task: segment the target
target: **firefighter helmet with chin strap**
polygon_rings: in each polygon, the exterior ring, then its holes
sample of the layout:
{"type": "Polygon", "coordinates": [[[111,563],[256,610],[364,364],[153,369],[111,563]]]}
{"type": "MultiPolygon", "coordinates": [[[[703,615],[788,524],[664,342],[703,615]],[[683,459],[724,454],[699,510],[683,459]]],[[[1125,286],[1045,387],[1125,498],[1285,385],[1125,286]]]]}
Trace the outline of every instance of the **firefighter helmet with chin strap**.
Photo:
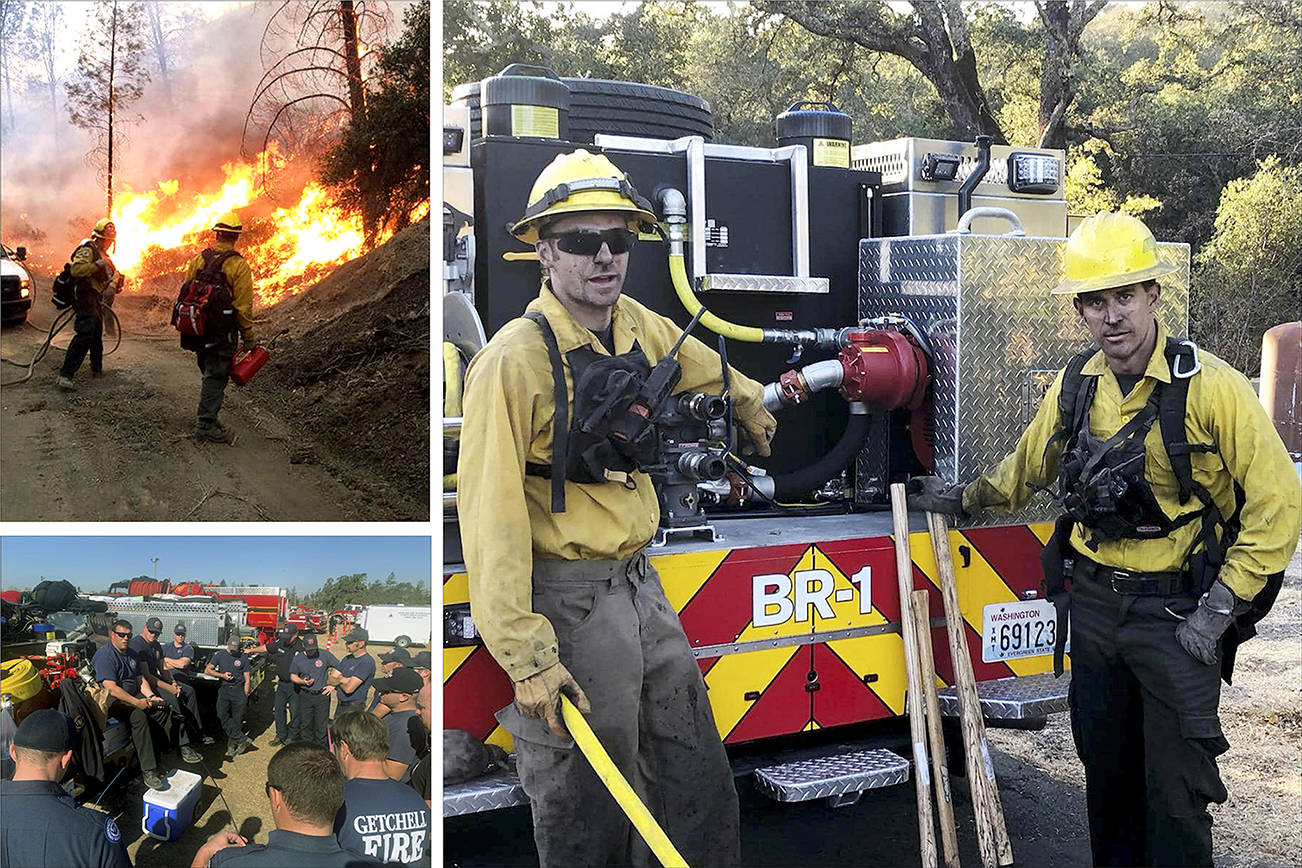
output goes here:
{"type": "Polygon", "coordinates": [[[92,237],[112,241],[116,240],[116,228],[114,223],[107,218],[102,218],[95,223],[92,232],[92,237]]]}
{"type": "Polygon", "coordinates": [[[656,219],[649,202],[639,194],[627,175],[619,170],[606,156],[579,149],[571,153],[559,155],[540,172],[532,187],[524,215],[508,229],[519,240],[532,245],[538,241],[540,227],[547,221],[572,214],[599,212],[622,214],[633,220],[654,223],[656,219]]]}
{"type": "Polygon", "coordinates": [[[1074,295],[1142,283],[1177,270],[1180,266],[1159,262],[1155,238],[1142,221],[1128,214],[1102,212],[1084,220],[1072,233],[1066,244],[1063,256],[1064,279],[1050,292],[1055,295],[1074,295]]]}
{"type": "Polygon", "coordinates": [[[241,233],[243,228],[241,219],[238,214],[233,211],[224,214],[218,218],[211,228],[215,231],[234,233],[236,234],[241,233]]]}

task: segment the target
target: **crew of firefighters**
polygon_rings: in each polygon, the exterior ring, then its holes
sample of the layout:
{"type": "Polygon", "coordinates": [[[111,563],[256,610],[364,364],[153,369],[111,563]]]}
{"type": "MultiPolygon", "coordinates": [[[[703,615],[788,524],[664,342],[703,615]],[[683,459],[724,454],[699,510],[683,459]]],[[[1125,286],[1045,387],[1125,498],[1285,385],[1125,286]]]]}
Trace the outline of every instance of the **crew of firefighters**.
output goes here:
{"type": "MultiPolygon", "coordinates": [[[[514,699],[497,717],[514,739],[518,775],[531,804],[535,843],[542,866],[647,864],[648,850],[562,724],[561,701],[574,704],[690,866],[740,864],[738,797],[698,664],[646,551],[660,513],[651,481],[635,464],[609,418],[578,430],[572,407],[588,397],[644,376],[680,336],[678,326],[624,294],[630,250],[657,218],[628,177],[604,155],[578,150],[558,156],[539,174],[511,234],[533,247],[542,273],[538,296],[475,355],[466,374],[457,503],[474,622],[488,649],[514,683],[514,699]]],[[[1152,234],[1138,218],[1102,212],[1082,222],[1065,245],[1062,282],[1045,292],[1069,301],[1096,345],[1063,367],[1013,452],[988,472],[961,485],[926,476],[911,484],[913,507],[965,518],[986,510],[1015,511],[1037,490],[1053,490],[1064,511],[1045,561],[1046,586],[1063,622],[1071,625],[1071,723],[1084,773],[1092,858],[1097,865],[1212,865],[1210,803],[1227,799],[1215,759],[1228,748],[1218,717],[1220,679],[1229,679],[1234,647],[1250,635],[1298,542],[1302,497],[1290,459],[1247,379],[1214,355],[1170,336],[1156,317],[1166,273],[1152,234]]],[[[379,679],[362,629],[349,630],[340,659],[290,626],[266,646],[275,670],[273,745],[299,765],[267,783],[276,817],[297,817],[287,774],[351,779],[345,790],[378,805],[421,766],[427,800],[429,764],[410,749],[422,715],[428,727],[429,671],[403,651],[385,655],[379,679]],[[364,713],[369,686],[384,719],[364,713]],[[326,762],[330,744],[343,767],[326,762]]],[[[184,633],[169,654],[156,647],[161,625],[151,619],[139,637],[121,620],[94,662],[115,714],[129,720],[147,784],[160,784],[150,724],[173,721],[183,761],[192,760],[196,718],[183,678],[184,633]]],[[[196,438],[229,443],[234,437],[216,418],[235,345],[253,343],[249,266],[231,252],[242,225],[234,214],[217,221],[215,246],[189,264],[190,279],[222,253],[235,309],[221,338],[196,350],[203,378],[196,438]]],[[[115,227],[102,220],[71,257],[85,300],[58,384],[66,389],[87,352],[93,373],[102,372],[101,312],[123,280],[108,257],[115,227]]],[[[249,687],[248,657],[236,642],[210,659],[204,672],[222,680],[217,703],[230,758],[249,748],[241,726],[249,687]]],[[[765,456],[776,429],[757,382],[730,368],[726,378],[742,444],[765,456]]],[[[57,781],[72,736],[59,727],[32,736],[24,723],[17,743],[30,780],[57,781]]],[[[680,348],[681,390],[723,391],[718,354],[690,335],[680,348]]],[[[294,844],[283,837],[258,854],[213,857],[212,865],[271,864],[271,851],[294,844]]],[[[6,809],[5,855],[19,850],[6,809]]],[[[52,807],[64,797],[51,789],[31,788],[52,807]]]]}

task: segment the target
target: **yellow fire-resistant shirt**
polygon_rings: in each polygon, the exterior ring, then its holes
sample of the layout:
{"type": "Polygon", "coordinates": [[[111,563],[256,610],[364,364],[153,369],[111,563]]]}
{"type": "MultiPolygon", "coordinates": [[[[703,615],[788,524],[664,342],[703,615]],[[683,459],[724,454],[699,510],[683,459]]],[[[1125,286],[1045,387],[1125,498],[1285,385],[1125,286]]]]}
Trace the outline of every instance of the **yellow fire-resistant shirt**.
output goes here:
{"type": "MultiPolygon", "coordinates": [[[[565,484],[566,512],[551,513],[551,480],[524,474],[526,462],[550,464],[554,408],[551,364],[539,325],[523,317],[507,323],[473,359],[467,370],[464,396],[457,502],[473,619],[490,652],[513,680],[522,680],[558,662],[556,636],[548,620],[532,611],[531,578],[533,559],[623,559],[647,545],[659,523],[659,508],[651,479],[639,471],[630,475],[636,487],[631,490],[619,483],[565,484]]],[[[668,353],[682,329],[625,295],[618,299],[612,318],[615,352],[627,353],[636,341],[652,364],[668,353]]],[[[573,408],[573,384],[567,354],[582,345],[609,356],[596,335],[575,321],[546,286],[526,310],[543,314],[555,332],[573,408]]],[[[676,389],[719,393],[723,387],[719,355],[691,336],[678,351],[683,375],[676,389]]],[[[749,419],[764,413],[761,384],[731,369],[731,392],[737,417],[749,419]]]]}
{"type": "MultiPolygon", "coordinates": [[[[1226,362],[1200,349],[1202,368],[1189,383],[1185,423],[1187,439],[1190,444],[1215,444],[1217,451],[1191,453],[1193,477],[1206,488],[1227,519],[1235,509],[1234,481],[1245,491],[1240,533],[1228,552],[1219,577],[1240,599],[1249,600],[1264,586],[1265,577],[1285,569],[1297,545],[1302,514],[1302,487],[1282,442],[1247,379],[1226,362]]],[[[1059,373],[1015,449],[993,470],[964,488],[964,508],[973,512],[985,507],[1008,512],[1022,506],[1033,493],[1028,484],[1056,488],[1060,443],[1045,453],[1045,445],[1058,427],[1063,373],[1059,373]]],[[[1091,433],[1102,440],[1113,435],[1146,405],[1156,382],[1171,383],[1171,374],[1163,351],[1168,334],[1159,323],[1156,345],[1141,379],[1124,399],[1117,381],[1100,350],[1084,366],[1083,375],[1100,375],[1089,417],[1091,433]]],[[[1177,571],[1201,530],[1201,520],[1193,520],[1164,538],[1151,540],[1124,539],[1100,543],[1096,553],[1087,548],[1080,524],[1073,529],[1071,545],[1088,558],[1114,568],[1143,572],[1177,571]]],[[[1178,488],[1156,419],[1145,437],[1146,463],[1145,477],[1163,511],[1172,518],[1202,509],[1196,494],[1181,506],[1178,488]]]]}
{"type": "Polygon", "coordinates": [[[118,273],[106,250],[102,249],[102,243],[92,238],[82,242],[74,251],[70,260],[70,273],[73,277],[84,281],[93,291],[102,293],[116,285],[118,273]],[[101,269],[97,263],[102,260],[105,264],[105,269],[101,269]]]}
{"type": "MultiPolygon", "coordinates": [[[[252,309],[254,286],[250,267],[242,256],[234,256],[226,259],[222,266],[222,270],[226,277],[232,290],[233,302],[238,328],[245,341],[251,341],[254,336],[252,309]]],[[[198,253],[188,264],[183,281],[193,278],[203,266],[203,255],[198,253]]],[[[210,247],[218,253],[234,249],[234,245],[229,242],[217,241],[210,247]]]]}

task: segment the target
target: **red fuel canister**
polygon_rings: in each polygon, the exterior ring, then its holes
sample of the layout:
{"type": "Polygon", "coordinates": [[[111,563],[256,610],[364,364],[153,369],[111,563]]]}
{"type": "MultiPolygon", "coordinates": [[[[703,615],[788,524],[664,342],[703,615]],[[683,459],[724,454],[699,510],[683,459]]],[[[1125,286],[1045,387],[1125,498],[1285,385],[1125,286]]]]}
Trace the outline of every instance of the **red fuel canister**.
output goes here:
{"type": "Polygon", "coordinates": [[[250,351],[237,354],[232,364],[230,372],[230,379],[238,386],[242,386],[252,379],[257,372],[266,362],[270,357],[268,350],[263,346],[259,345],[250,351]]]}

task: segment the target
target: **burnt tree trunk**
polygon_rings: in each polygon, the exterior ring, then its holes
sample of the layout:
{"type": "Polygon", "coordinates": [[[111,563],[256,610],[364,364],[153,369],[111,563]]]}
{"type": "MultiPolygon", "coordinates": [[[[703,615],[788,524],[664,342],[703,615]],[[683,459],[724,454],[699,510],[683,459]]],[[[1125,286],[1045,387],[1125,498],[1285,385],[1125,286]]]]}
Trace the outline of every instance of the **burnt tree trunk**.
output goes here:
{"type": "MultiPolygon", "coordinates": [[[[363,83],[356,16],[353,0],[341,0],[339,12],[344,42],[344,55],[349,92],[349,102],[354,123],[359,123],[365,118],[367,111],[365,90],[363,83]]],[[[361,198],[361,214],[365,243],[368,248],[374,245],[382,219],[380,197],[374,179],[373,166],[360,180],[363,194],[361,198]]]]}

